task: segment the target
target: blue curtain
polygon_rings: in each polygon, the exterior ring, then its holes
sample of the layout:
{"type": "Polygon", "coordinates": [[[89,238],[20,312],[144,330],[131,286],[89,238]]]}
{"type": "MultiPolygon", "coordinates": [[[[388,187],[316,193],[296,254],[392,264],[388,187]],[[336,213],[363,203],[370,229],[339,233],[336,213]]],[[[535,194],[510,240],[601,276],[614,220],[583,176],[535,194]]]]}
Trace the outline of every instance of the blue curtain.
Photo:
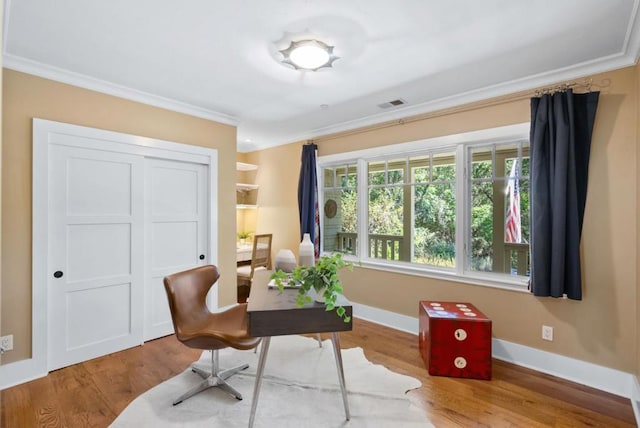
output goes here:
{"type": "Polygon", "coordinates": [[[302,240],[304,233],[309,233],[315,248],[315,256],[318,257],[320,249],[318,199],[316,159],[317,144],[308,143],[303,146],[301,161],[301,166],[298,187],[298,199],[300,223],[300,239],[302,240]]]}
{"type": "Polygon", "coordinates": [[[530,161],[531,187],[531,292],[537,296],[566,297],[576,300],[582,300],[580,244],[587,190],[589,158],[592,134],[599,96],[599,92],[576,94],[569,90],[531,99],[530,161]]]}

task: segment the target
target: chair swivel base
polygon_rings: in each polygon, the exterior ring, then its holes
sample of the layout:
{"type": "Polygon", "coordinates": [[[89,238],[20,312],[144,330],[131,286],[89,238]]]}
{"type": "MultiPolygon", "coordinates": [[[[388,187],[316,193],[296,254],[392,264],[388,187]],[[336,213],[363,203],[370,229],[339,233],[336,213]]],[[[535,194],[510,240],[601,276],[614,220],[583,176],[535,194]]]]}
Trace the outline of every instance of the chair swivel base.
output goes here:
{"type": "Polygon", "coordinates": [[[175,400],[173,403],[174,406],[202,391],[213,387],[217,387],[233,396],[239,400],[243,399],[241,393],[227,383],[226,379],[239,372],[248,368],[249,364],[244,364],[233,368],[221,371],[214,370],[213,373],[194,366],[192,367],[192,371],[201,376],[204,380],[200,383],[186,392],[175,400]]]}

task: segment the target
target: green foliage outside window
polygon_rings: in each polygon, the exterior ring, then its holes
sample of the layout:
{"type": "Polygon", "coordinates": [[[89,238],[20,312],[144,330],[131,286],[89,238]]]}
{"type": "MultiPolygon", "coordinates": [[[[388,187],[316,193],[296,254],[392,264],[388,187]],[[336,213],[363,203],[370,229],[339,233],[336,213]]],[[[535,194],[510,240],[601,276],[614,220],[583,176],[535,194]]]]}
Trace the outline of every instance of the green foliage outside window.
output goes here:
{"type": "MultiPolygon", "coordinates": [[[[406,160],[369,163],[368,180],[368,231],[370,239],[378,235],[405,238],[405,216],[412,214],[412,260],[405,257],[405,261],[439,267],[455,267],[456,259],[455,243],[456,237],[456,166],[454,153],[448,153],[412,158],[406,160]],[[405,207],[405,199],[409,196],[412,200],[413,207],[405,207]],[[410,170],[404,173],[408,163],[410,170]]],[[[504,195],[514,157],[505,156],[505,149],[497,156],[491,145],[474,149],[468,182],[470,194],[469,243],[470,269],[478,271],[494,271],[495,245],[505,245],[503,237],[494,235],[494,227],[504,225],[507,199],[504,195]],[[497,158],[504,165],[493,165],[497,158]],[[506,206],[495,206],[500,203],[503,199],[506,206]],[[496,175],[494,168],[504,172],[496,175]]],[[[341,214],[341,233],[357,233],[357,192],[355,188],[355,175],[341,178],[342,189],[340,198],[341,214]]],[[[529,157],[522,156],[519,176],[521,224],[523,244],[529,242],[529,157]]],[[[380,255],[367,254],[372,258],[380,255]]]]}

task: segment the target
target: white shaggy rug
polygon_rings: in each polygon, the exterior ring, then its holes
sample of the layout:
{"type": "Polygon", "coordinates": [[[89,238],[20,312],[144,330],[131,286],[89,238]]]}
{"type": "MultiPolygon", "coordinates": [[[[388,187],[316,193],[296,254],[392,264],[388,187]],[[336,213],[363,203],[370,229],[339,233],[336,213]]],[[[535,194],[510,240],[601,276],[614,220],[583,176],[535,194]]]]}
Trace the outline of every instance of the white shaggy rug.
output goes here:
{"type": "MultiPolygon", "coordinates": [[[[361,348],[345,349],[342,353],[351,419],[346,422],[331,340],[325,340],[321,349],[316,340],[300,336],[279,336],[272,338],[268,355],[254,424],[254,428],[355,427],[432,427],[423,411],[411,404],[405,393],[422,385],[417,379],[395,373],[380,365],[374,365],[367,360],[361,348]]],[[[242,393],[244,399],[240,401],[216,388],[211,388],[173,407],[172,400],[202,380],[189,369],[139,396],[121,413],[111,427],[248,427],[256,371],[259,355],[251,351],[224,349],[219,354],[221,369],[249,363],[249,368],[229,378],[229,383],[242,393]]],[[[204,352],[199,361],[207,367],[210,363],[210,352],[204,352]]]]}

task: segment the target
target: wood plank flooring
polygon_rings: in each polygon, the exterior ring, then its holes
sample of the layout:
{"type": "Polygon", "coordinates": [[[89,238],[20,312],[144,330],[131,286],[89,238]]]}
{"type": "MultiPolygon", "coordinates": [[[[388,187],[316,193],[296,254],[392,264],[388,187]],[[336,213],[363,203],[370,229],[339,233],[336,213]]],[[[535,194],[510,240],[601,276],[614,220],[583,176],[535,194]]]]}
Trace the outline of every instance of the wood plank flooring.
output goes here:
{"type": "MultiPolygon", "coordinates": [[[[429,376],[418,351],[417,338],[413,335],[355,319],[353,332],[341,333],[342,348],[362,347],[369,361],[383,365],[396,372],[418,378],[424,386],[408,393],[410,400],[425,411],[425,416],[437,427],[636,427],[630,400],[497,360],[493,361],[493,379],[488,381],[429,376]]],[[[184,347],[172,335],[164,338],[148,342],[143,346],[116,353],[52,372],[47,377],[23,384],[0,392],[0,428],[52,427],[107,427],[136,396],[183,371],[200,355],[199,351],[184,347]]]]}

